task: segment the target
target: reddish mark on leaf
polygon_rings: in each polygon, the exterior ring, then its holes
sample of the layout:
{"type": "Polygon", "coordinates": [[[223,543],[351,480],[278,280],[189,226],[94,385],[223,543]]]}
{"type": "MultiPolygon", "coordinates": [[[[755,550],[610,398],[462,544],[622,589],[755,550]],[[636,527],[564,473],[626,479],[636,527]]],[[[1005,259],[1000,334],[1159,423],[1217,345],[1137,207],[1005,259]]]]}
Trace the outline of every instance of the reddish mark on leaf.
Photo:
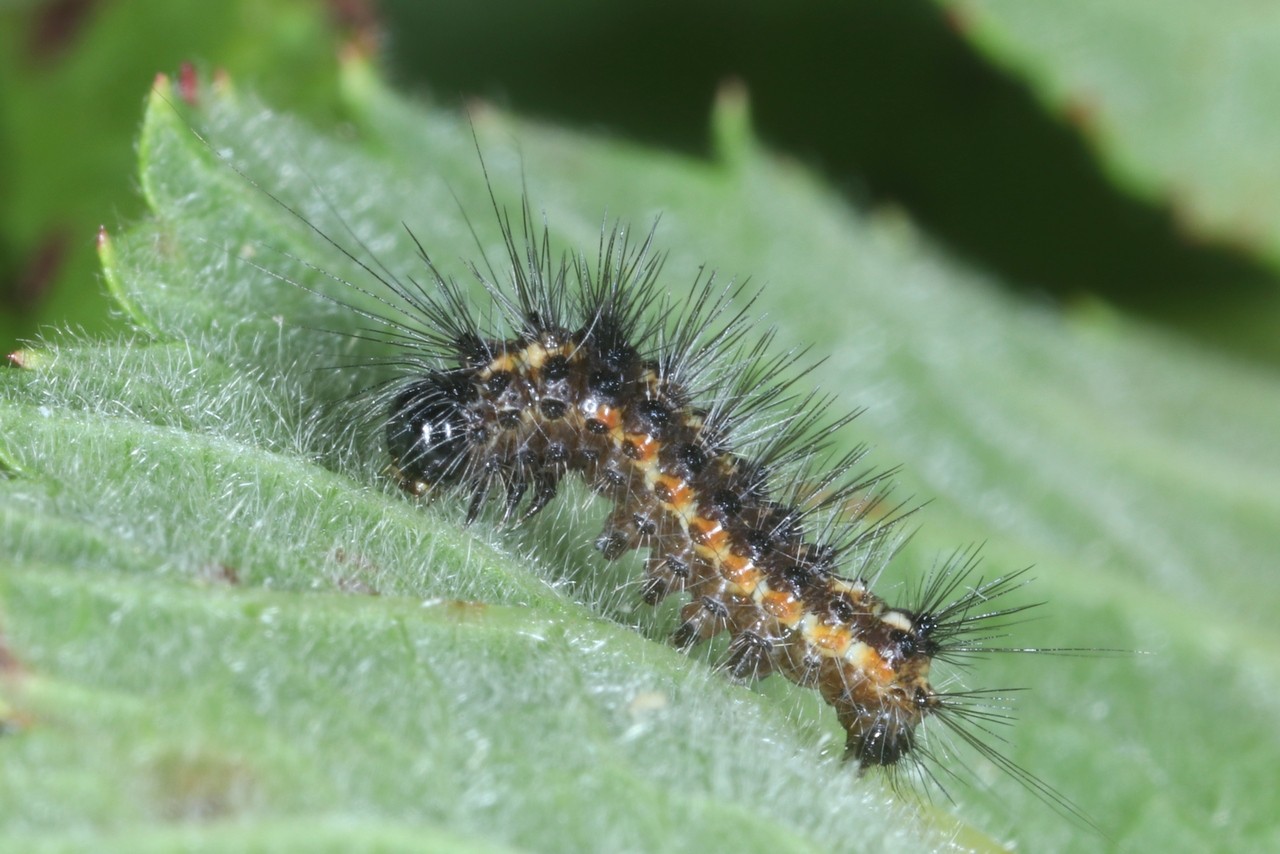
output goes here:
{"type": "Polygon", "coordinates": [[[28,255],[8,290],[6,301],[19,312],[31,311],[46,298],[66,260],[69,241],[66,229],[58,227],[47,231],[34,249],[28,255]]]}
{"type": "Polygon", "coordinates": [[[443,603],[444,608],[453,616],[466,617],[471,617],[481,615],[487,610],[488,606],[486,603],[472,600],[458,600],[448,600],[443,603]]]}
{"type": "Polygon", "coordinates": [[[235,567],[224,563],[214,563],[203,566],[198,573],[198,577],[208,582],[237,586],[241,581],[238,571],[235,567]]]}
{"type": "Polygon", "coordinates": [[[179,71],[178,86],[178,93],[181,99],[190,106],[196,106],[198,102],[199,90],[199,81],[198,74],[194,65],[190,61],[182,63],[179,71]]]}
{"type": "Polygon", "coordinates": [[[1095,136],[1098,130],[1098,120],[1101,110],[1100,99],[1088,93],[1078,92],[1069,97],[1063,106],[1062,113],[1067,123],[1089,138],[1095,136]]]}
{"type": "Polygon", "coordinates": [[[376,4],[370,0],[329,0],[328,4],[330,17],[338,30],[342,32],[344,40],[341,52],[344,59],[367,59],[377,55],[379,46],[383,39],[383,28],[381,18],[377,11],[376,4]]]}
{"type": "Polygon", "coordinates": [[[28,61],[34,63],[53,63],[69,50],[85,26],[99,0],[53,0],[36,6],[26,40],[25,50],[28,61]]]}
{"type": "Polygon", "coordinates": [[[16,678],[24,675],[28,672],[13,652],[8,644],[6,636],[0,632],[0,678],[9,679],[16,678]]]}
{"type": "Polygon", "coordinates": [[[967,5],[959,3],[951,3],[941,10],[944,23],[950,31],[958,35],[967,35],[973,28],[973,12],[967,5]]]}

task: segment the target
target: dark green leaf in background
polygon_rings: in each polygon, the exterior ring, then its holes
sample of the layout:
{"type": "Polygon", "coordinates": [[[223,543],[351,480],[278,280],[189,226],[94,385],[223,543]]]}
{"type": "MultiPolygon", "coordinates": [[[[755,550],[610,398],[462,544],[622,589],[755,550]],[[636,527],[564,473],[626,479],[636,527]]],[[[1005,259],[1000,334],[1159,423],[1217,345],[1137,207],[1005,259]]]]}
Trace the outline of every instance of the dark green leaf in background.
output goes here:
{"type": "Polygon", "coordinates": [[[581,0],[545,4],[386,0],[389,63],[402,78],[419,81],[443,96],[478,93],[558,122],[616,129],[633,137],[696,152],[705,150],[705,104],[724,79],[746,83],[762,139],[812,165],[856,202],[904,206],[919,224],[957,253],[994,272],[1001,286],[1067,303],[1097,298],[1224,350],[1275,365],[1280,353],[1280,280],[1272,251],[1247,237],[1267,230],[1267,174],[1275,173],[1268,94],[1278,92],[1271,5],[1241,0],[1206,5],[1139,2],[940,2],[936,0],[853,0],[801,3],[652,0],[643,4],[604,4],[581,0]],[[1228,228],[1207,228],[1183,188],[1241,214],[1228,228]]]}
{"type": "MultiPolygon", "coordinates": [[[[1046,107],[1079,127],[1098,160],[1121,187],[1172,211],[1180,231],[1191,241],[1235,246],[1277,268],[1280,258],[1280,106],[1280,6],[1243,0],[1206,4],[1132,0],[1119,4],[1097,0],[1047,4],[1005,0],[940,0],[951,13],[960,33],[997,66],[1024,80],[1046,107]]],[[[1205,304],[1215,303],[1192,321],[1213,339],[1274,356],[1280,338],[1279,297],[1275,283],[1242,300],[1239,277],[1224,270],[1221,279],[1202,283],[1205,304]]]]}

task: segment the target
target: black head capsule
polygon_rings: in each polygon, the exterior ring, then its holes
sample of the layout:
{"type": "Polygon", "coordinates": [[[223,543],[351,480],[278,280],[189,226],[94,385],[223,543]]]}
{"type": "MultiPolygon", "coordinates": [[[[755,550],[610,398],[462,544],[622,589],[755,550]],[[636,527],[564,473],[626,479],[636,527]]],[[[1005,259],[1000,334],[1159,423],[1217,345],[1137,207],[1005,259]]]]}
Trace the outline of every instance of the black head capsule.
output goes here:
{"type": "Polygon", "coordinates": [[[441,373],[431,373],[409,385],[394,400],[387,418],[387,444],[389,453],[404,490],[420,495],[435,486],[457,484],[467,471],[467,457],[473,440],[472,429],[474,418],[467,405],[475,396],[473,387],[465,379],[441,373]]]}
{"type": "Polygon", "coordinates": [[[856,734],[851,734],[846,744],[846,757],[857,761],[861,767],[894,765],[914,749],[915,720],[904,720],[898,710],[886,708],[878,711],[872,718],[866,729],[856,734]]]}
{"type": "Polygon", "coordinates": [[[868,679],[849,685],[849,706],[841,711],[841,719],[847,730],[846,757],[857,761],[861,767],[895,765],[914,750],[916,730],[924,719],[938,710],[941,700],[928,682],[936,645],[929,635],[936,625],[930,621],[922,621],[912,612],[899,609],[886,609],[878,615],[878,623],[864,627],[863,642],[868,646],[864,657],[875,666],[868,668],[868,679]]]}

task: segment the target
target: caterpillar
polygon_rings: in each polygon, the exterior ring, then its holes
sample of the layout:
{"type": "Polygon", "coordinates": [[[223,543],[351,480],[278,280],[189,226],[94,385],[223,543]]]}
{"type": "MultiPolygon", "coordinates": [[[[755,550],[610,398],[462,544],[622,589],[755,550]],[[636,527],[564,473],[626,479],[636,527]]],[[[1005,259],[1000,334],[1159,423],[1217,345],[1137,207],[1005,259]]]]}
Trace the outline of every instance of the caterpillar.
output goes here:
{"type": "Polygon", "coordinates": [[[403,375],[377,394],[392,476],[406,493],[431,499],[464,498],[468,524],[492,501],[500,502],[502,520],[527,520],[548,507],[566,475],[577,475],[612,507],[595,545],[605,561],[646,550],[641,599],[651,606],[676,593],[685,599],[671,643],[684,650],[725,633],[730,639],[722,667],[737,679],[761,679],[775,672],[822,695],[846,732],[845,756],[862,770],[936,761],[916,735],[927,720],[937,721],[1059,810],[1090,823],[1067,798],[996,750],[983,736],[986,725],[1003,717],[987,691],[945,691],[931,684],[932,663],[1010,649],[990,646],[1006,619],[1033,606],[1001,603],[1022,584],[1025,570],[977,582],[978,550],[960,548],[920,585],[910,605],[894,606],[876,594],[862,571],[882,563],[890,534],[905,517],[900,506],[880,516],[891,474],[860,468],[865,446],[830,460],[824,454],[829,438],[857,413],[826,420],[827,399],[793,389],[805,372],[794,353],[771,354],[772,332],[750,339],[748,308],[734,308],[741,289],[717,287],[715,275],[700,276],[684,298],[675,298],[659,284],[663,258],[653,247],[654,232],[632,245],[624,227],[603,231],[595,261],[553,251],[547,230],[532,231],[533,215],[525,196],[519,233],[493,199],[507,251],[506,280],[472,267],[499,320],[484,325],[460,285],[439,273],[428,252],[418,247],[431,279],[426,288],[374,271],[378,284],[404,304],[403,318],[373,316],[403,353],[403,375]]]}
{"type": "MultiPolygon", "coordinates": [[[[595,546],[606,561],[645,551],[641,598],[652,606],[674,595],[683,601],[672,643],[685,649],[726,635],[724,667],[733,677],[761,679],[774,673],[818,693],[834,711],[845,734],[845,756],[861,770],[883,768],[894,780],[903,768],[936,781],[930,767],[941,763],[921,734],[937,722],[1061,812],[1090,823],[1069,799],[990,745],[988,726],[1003,719],[998,692],[947,690],[934,671],[935,661],[963,664],[979,653],[1040,651],[997,646],[1007,620],[1029,608],[1007,600],[1026,581],[1023,570],[989,579],[980,576],[978,550],[962,547],[920,583],[907,603],[893,604],[873,591],[879,570],[892,554],[894,536],[910,511],[887,503],[893,472],[863,468],[865,446],[839,455],[829,451],[855,414],[829,417],[830,398],[801,389],[809,368],[802,353],[778,349],[774,332],[753,333],[752,294],[701,272],[687,289],[667,290],[654,228],[637,241],[623,225],[604,227],[594,258],[555,249],[546,225],[539,229],[527,193],[514,220],[497,201],[486,169],[484,176],[507,256],[497,265],[484,256],[470,268],[487,301],[474,302],[463,285],[443,273],[426,247],[416,244],[427,277],[398,276],[352,247],[241,174],[369,277],[367,285],[341,279],[340,285],[373,297],[384,310],[349,307],[374,325],[364,333],[394,347],[396,378],[366,391],[368,410],[378,422],[391,478],[404,492],[427,501],[461,501],[471,525],[493,504],[507,524],[532,519],[552,504],[564,479],[576,476],[610,506],[595,546]]],[[[253,267],[280,279],[265,263],[248,260],[253,267]]]]}
{"type": "Polygon", "coordinates": [[[769,356],[770,335],[737,345],[748,319],[711,275],[698,280],[681,309],[658,284],[661,261],[650,236],[633,246],[622,229],[604,234],[596,261],[553,255],[547,233],[530,234],[531,213],[525,206],[523,240],[504,217],[510,277],[507,283],[481,277],[503,321],[483,327],[457,284],[433,272],[431,291],[382,276],[382,284],[410,306],[413,321],[382,320],[405,345],[409,370],[388,392],[385,435],[393,475],[414,496],[465,496],[469,523],[495,495],[505,519],[534,517],[554,498],[562,478],[575,473],[613,507],[595,546],[607,561],[636,549],[648,551],[641,596],[652,606],[675,592],[688,598],[671,642],[684,649],[726,632],[730,638],[725,668],[737,678],[762,678],[774,672],[818,692],[835,709],[847,735],[846,754],[863,766],[892,766],[913,752],[917,729],[926,718],[964,719],[971,694],[950,695],[929,684],[932,660],[981,650],[974,639],[1021,606],[987,608],[1017,585],[1017,574],[977,584],[954,597],[976,564],[970,552],[943,566],[911,607],[893,607],[873,592],[865,579],[841,572],[853,561],[874,564],[877,547],[902,516],[868,522],[884,498],[883,475],[858,470],[864,447],[835,460],[822,459],[822,436],[845,425],[851,415],[823,424],[824,398],[794,395],[793,355],[769,356]],[[746,424],[758,425],[754,437],[740,438],[746,424]]]}

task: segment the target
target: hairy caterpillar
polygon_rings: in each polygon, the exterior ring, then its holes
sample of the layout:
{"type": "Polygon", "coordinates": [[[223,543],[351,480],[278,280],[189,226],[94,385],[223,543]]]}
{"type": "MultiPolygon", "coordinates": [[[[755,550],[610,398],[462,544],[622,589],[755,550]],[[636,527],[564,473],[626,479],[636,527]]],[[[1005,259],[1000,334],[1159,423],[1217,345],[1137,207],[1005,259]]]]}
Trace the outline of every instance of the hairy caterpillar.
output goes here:
{"type": "Polygon", "coordinates": [[[927,718],[964,719],[970,695],[953,696],[930,687],[932,660],[983,649],[975,643],[997,619],[1022,609],[989,605],[1014,586],[1016,575],[977,584],[956,597],[974,565],[966,557],[946,565],[911,607],[892,607],[843,568],[875,561],[875,549],[897,518],[869,524],[866,517],[881,504],[880,476],[857,471],[861,449],[831,462],[821,458],[821,436],[850,420],[823,423],[821,398],[793,399],[793,357],[768,355],[769,336],[738,346],[744,320],[710,277],[700,280],[682,309],[660,290],[651,238],[633,247],[622,232],[605,234],[596,262],[554,256],[545,235],[530,234],[527,207],[523,240],[506,223],[511,279],[504,283],[483,279],[506,325],[482,327],[456,285],[434,273],[428,290],[383,277],[382,284],[412,307],[414,322],[383,320],[390,334],[403,338],[411,370],[390,391],[385,434],[394,472],[406,492],[463,496],[473,521],[489,498],[499,493],[506,517],[531,517],[550,503],[563,476],[575,472],[614,507],[595,547],[609,560],[636,548],[648,551],[642,597],[651,605],[676,592],[688,596],[673,643],[684,648],[726,632],[731,636],[726,668],[736,676],[761,678],[775,671],[818,692],[835,708],[848,735],[846,750],[862,766],[895,764],[913,752],[917,727],[927,718]],[[764,421],[755,438],[741,439],[742,425],[764,421]]]}
{"type": "Polygon", "coordinates": [[[637,548],[649,550],[643,596],[653,603],[670,594],[688,596],[676,640],[683,647],[722,633],[731,636],[728,667],[735,675],[762,677],[774,671],[817,691],[834,707],[847,734],[847,754],[862,767],[920,767],[931,758],[918,733],[927,721],[939,721],[1047,800],[1070,812],[1070,802],[986,744],[981,729],[998,714],[982,692],[949,692],[933,686],[931,663],[991,650],[1002,619],[1022,609],[997,601],[1020,583],[1017,575],[974,581],[975,555],[963,550],[927,581],[905,607],[893,607],[870,590],[896,517],[878,517],[886,476],[860,471],[861,450],[827,459],[826,438],[851,418],[824,419],[826,400],[797,391],[796,357],[773,352],[770,335],[750,336],[751,318],[735,290],[701,278],[687,295],[670,296],[657,282],[661,260],[649,238],[632,244],[621,230],[606,229],[594,261],[556,253],[545,230],[537,232],[527,203],[518,227],[495,204],[509,252],[501,275],[485,260],[476,272],[492,302],[479,308],[421,252],[430,275],[423,285],[395,276],[306,223],[368,274],[388,311],[365,315],[381,328],[382,339],[399,344],[402,378],[373,392],[397,480],[408,492],[465,501],[473,521],[492,498],[503,502],[505,518],[527,517],[548,506],[562,477],[574,471],[613,504],[609,523],[596,544],[607,559],[637,548]]]}

